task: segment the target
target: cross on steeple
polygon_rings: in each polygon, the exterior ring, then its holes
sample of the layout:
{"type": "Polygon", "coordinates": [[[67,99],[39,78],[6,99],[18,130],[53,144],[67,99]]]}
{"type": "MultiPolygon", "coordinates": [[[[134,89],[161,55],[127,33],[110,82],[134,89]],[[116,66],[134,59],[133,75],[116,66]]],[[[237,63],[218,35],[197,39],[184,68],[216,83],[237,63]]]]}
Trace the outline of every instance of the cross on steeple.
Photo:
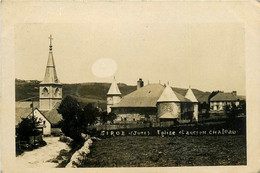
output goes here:
{"type": "Polygon", "coordinates": [[[52,49],[52,41],[53,39],[51,33],[49,38],[50,40],[50,47],[49,45],[50,48],[50,52],[52,49]]]}

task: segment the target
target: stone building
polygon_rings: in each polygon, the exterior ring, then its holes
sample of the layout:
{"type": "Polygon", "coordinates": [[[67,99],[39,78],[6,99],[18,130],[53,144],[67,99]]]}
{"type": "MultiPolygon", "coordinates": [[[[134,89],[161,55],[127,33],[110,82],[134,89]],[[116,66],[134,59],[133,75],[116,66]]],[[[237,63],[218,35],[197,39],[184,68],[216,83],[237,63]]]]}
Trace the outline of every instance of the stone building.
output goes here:
{"type": "Polygon", "coordinates": [[[52,39],[53,39],[50,35],[49,40],[50,38],[49,54],[45,73],[43,81],[40,83],[39,90],[39,101],[33,101],[33,106],[31,101],[22,101],[16,102],[16,126],[22,120],[20,119],[30,116],[34,115],[36,117],[42,120],[41,126],[43,130],[43,134],[48,135],[57,130],[56,125],[61,121],[62,117],[57,111],[57,109],[59,106],[62,100],[62,85],[58,79],[55,66],[52,49],[52,39]],[[33,107],[32,109],[31,104],[33,107]]]}
{"type": "MultiPolygon", "coordinates": [[[[198,120],[198,102],[195,97],[190,87],[188,91],[187,90],[186,97],[172,90],[172,89],[169,85],[153,84],[149,84],[144,87],[141,78],[137,83],[137,90],[121,98],[118,103],[110,104],[111,102],[108,101],[109,110],[117,115],[115,122],[120,123],[134,123],[151,122],[185,120],[189,119],[198,120]]],[[[116,83],[112,83],[110,89],[113,87],[117,88],[119,87],[115,87],[116,83]]]]}

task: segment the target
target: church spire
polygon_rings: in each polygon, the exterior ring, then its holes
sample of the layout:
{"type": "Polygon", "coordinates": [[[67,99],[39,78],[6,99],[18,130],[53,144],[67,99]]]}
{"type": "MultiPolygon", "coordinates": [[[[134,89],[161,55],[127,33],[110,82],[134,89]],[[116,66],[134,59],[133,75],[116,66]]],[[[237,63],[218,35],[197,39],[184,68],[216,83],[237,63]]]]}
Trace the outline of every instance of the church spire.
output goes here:
{"type": "Polygon", "coordinates": [[[56,71],[55,66],[53,55],[52,48],[52,41],[53,39],[51,34],[49,38],[50,39],[49,52],[49,53],[46,69],[44,78],[42,82],[42,84],[60,84],[59,80],[58,79],[56,71]]]}

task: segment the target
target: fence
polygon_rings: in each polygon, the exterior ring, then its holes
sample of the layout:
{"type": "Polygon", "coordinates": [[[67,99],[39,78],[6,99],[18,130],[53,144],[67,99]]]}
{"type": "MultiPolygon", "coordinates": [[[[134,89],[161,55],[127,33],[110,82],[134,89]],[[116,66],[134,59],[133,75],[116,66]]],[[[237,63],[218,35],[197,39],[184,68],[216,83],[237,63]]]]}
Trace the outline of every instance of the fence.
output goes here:
{"type": "Polygon", "coordinates": [[[138,124],[119,124],[107,125],[103,125],[91,126],[89,127],[90,131],[92,129],[96,129],[97,131],[104,130],[110,130],[127,129],[135,129],[139,128],[156,127],[169,127],[174,125],[174,122],[173,121],[170,121],[166,122],[159,122],[138,124]]]}

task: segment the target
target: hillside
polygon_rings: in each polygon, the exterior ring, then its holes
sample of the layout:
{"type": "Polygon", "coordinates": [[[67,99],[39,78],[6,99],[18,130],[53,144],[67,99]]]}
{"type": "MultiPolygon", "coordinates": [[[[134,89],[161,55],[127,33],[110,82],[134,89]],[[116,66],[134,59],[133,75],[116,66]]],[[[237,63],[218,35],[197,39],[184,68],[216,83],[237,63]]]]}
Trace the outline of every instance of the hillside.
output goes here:
{"type": "MultiPolygon", "coordinates": [[[[93,103],[97,105],[97,104],[102,108],[106,108],[106,95],[108,90],[110,86],[110,83],[77,83],[75,84],[63,84],[63,98],[67,96],[68,95],[70,95],[76,98],[76,99],[84,104],[89,103],[93,103]]],[[[24,80],[16,79],[15,83],[16,101],[27,100],[25,99],[31,98],[34,100],[38,100],[39,90],[39,85],[40,81],[34,80],[24,80]]],[[[136,86],[133,86],[127,85],[123,83],[119,83],[119,88],[122,94],[122,96],[126,95],[136,90],[136,86]]],[[[204,97],[210,94],[209,92],[205,92],[195,89],[193,89],[193,91],[198,100],[203,101],[198,98],[202,98],[204,99],[208,97],[204,97]]],[[[187,92],[187,89],[179,88],[173,88],[173,90],[183,95],[187,92]]]]}

